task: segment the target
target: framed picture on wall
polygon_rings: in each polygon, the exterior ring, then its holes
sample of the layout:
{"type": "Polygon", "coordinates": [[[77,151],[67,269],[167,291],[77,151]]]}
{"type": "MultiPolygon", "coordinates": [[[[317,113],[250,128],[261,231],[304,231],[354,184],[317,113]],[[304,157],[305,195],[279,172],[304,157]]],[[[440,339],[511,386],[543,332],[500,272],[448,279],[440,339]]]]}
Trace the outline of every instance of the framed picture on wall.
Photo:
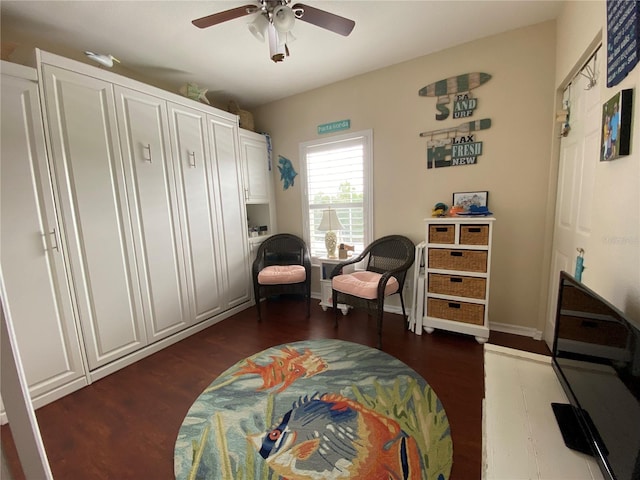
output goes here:
{"type": "Polygon", "coordinates": [[[601,129],[600,161],[608,161],[630,154],[632,109],[633,89],[625,89],[617,93],[603,105],[601,129]]]}
{"type": "Polygon", "coordinates": [[[462,207],[463,211],[465,212],[469,211],[472,205],[479,207],[488,207],[488,191],[478,191],[474,192],[467,192],[453,193],[453,200],[452,205],[458,207],[462,207]]]}

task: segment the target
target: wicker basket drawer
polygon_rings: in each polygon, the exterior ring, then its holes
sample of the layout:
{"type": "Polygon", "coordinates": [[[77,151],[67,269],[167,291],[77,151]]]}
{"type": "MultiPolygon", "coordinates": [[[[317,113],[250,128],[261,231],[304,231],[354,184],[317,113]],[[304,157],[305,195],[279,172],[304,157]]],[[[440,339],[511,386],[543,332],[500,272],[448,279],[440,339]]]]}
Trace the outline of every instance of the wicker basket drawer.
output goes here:
{"type": "Polygon", "coordinates": [[[432,298],[428,298],[427,305],[427,316],[471,324],[480,325],[484,325],[484,305],[450,301],[432,298]]]}
{"type": "Polygon", "coordinates": [[[475,272],[487,272],[487,259],[488,255],[487,251],[479,250],[445,249],[434,248],[428,249],[428,268],[475,272]]]}
{"type": "Polygon", "coordinates": [[[465,245],[488,245],[489,235],[489,225],[461,225],[460,232],[460,244],[465,245]]]}
{"type": "Polygon", "coordinates": [[[486,278],[481,278],[438,274],[430,273],[428,276],[428,292],[447,295],[460,296],[479,299],[484,299],[486,290],[486,278]]]}
{"type": "Polygon", "coordinates": [[[455,244],[455,225],[445,225],[443,224],[439,225],[429,225],[429,243],[446,244],[455,244]]]}

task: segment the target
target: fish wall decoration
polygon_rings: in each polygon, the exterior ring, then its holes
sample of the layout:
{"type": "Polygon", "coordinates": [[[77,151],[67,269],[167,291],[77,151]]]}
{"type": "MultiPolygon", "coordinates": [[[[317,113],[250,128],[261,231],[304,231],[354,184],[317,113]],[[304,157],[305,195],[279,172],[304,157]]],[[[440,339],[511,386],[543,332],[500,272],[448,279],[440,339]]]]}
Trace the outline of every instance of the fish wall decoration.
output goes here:
{"type": "Polygon", "coordinates": [[[280,179],[283,183],[283,190],[287,190],[290,186],[294,186],[294,178],[298,175],[293,166],[291,161],[285,157],[278,155],[278,169],[280,172],[280,179]]]}

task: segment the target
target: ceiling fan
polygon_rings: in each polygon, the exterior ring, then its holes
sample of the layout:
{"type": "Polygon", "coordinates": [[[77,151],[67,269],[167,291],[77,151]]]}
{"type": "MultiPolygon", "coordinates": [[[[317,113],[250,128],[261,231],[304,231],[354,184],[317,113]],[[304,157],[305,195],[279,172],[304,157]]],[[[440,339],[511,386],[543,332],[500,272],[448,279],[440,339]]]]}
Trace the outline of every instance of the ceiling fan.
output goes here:
{"type": "Polygon", "coordinates": [[[354,21],[338,15],[300,3],[290,6],[291,0],[256,0],[256,4],[249,4],[212,14],[192,21],[193,25],[200,28],[205,28],[244,16],[255,14],[255,18],[248,26],[249,30],[258,40],[263,41],[267,35],[269,40],[271,59],[275,62],[279,62],[289,55],[287,43],[295,39],[291,33],[296,19],[303,21],[345,36],[349,36],[355,25],[354,21]]]}

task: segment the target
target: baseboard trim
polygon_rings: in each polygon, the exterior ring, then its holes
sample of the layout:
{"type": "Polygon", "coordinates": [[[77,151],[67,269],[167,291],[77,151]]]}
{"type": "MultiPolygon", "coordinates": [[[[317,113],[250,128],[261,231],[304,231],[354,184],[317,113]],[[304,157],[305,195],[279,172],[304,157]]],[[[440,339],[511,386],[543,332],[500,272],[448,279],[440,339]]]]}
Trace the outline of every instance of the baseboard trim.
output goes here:
{"type": "Polygon", "coordinates": [[[108,364],[88,372],[92,383],[155,353],[191,336],[239,312],[249,308],[254,305],[254,302],[245,302],[208,319],[140,349],[108,364]]]}
{"type": "MultiPolygon", "coordinates": [[[[518,335],[532,338],[536,340],[542,340],[543,332],[534,328],[501,323],[494,322],[490,322],[489,326],[489,330],[505,333],[518,335]]],[[[384,311],[387,312],[397,314],[402,314],[401,306],[391,305],[385,305],[384,311]]],[[[320,292],[311,292],[311,298],[314,299],[320,300],[321,296],[320,292]]],[[[407,316],[410,312],[410,308],[407,308],[407,316]]]]}
{"type": "Polygon", "coordinates": [[[491,322],[490,323],[489,327],[491,331],[495,331],[523,336],[530,337],[536,340],[542,340],[542,331],[533,328],[501,323],[491,322]]]}

